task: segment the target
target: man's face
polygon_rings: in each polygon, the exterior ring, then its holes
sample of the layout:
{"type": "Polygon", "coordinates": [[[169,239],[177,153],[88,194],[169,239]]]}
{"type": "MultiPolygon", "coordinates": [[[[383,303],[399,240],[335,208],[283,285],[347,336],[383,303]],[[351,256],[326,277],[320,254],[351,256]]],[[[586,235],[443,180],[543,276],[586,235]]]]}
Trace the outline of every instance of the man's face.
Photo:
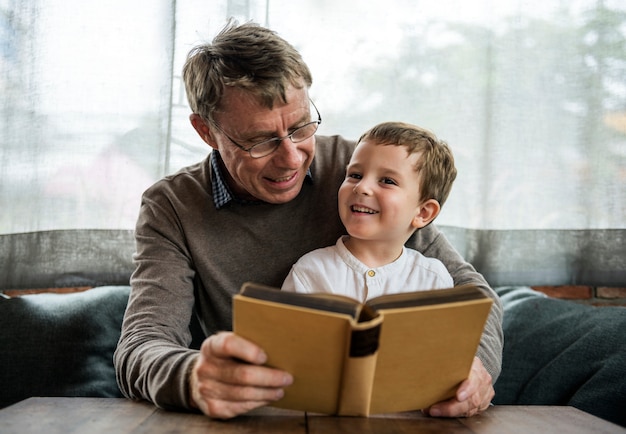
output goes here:
{"type": "Polygon", "coordinates": [[[246,148],[258,142],[275,137],[284,137],[303,125],[312,121],[311,116],[310,103],[306,86],[299,90],[290,85],[286,93],[288,103],[277,102],[271,110],[264,106],[248,93],[236,88],[226,88],[223,98],[223,110],[214,114],[214,120],[223,131],[211,126],[209,144],[219,151],[227,172],[225,175],[230,188],[240,198],[264,201],[270,203],[285,203],[293,199],[299,194],[315,152],[315,137],[313,136],[299,143],[294,143],[289,139],[284,139],[273,153],[261,158],[252,158],[249,153],[236,146],[225,134],[246,148]]]}

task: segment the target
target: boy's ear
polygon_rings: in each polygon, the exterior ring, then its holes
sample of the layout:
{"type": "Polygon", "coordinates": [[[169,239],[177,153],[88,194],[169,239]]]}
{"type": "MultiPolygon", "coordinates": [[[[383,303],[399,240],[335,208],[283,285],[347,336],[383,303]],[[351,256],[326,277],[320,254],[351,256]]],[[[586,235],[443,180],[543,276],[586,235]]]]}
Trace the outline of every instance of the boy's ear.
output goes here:
{"type": "Polygon", "coordinates": [[[191,123],[193,127],[201,138],[210,146],[215,149],[217,149],[217,144],[213,138],[211,132],[211,130],[207,124],[202,118],[201,116],[193,112],[189,117],[191,123]]]}
{"type": "Polygon", "coordinates": [[[420,205],[417,213],[414,218],[412,222],[412,226],[417,229],[424,227],[434,220],[440,212],[441,207],[438,201],[434,199],[429,199],[420,205]]]}

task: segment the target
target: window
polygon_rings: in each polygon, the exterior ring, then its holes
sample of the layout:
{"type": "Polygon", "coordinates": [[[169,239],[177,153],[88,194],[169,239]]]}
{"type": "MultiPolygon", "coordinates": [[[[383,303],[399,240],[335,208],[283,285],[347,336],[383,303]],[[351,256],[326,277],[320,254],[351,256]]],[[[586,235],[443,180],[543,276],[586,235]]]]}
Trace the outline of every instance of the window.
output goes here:
{"type": "Polygon", "coordinates": [[[519,259],[548,241],[565,246],[557,255],[585,258],[589,237],[612,258],[621,257],[623,263],[608,268],[624,270],[623,236],[626,223],[626,6],[621,0],[532,0],[419,2],[411,0],[377,2],[313,0],[294,3],[287,0],[182,0],[171,2],[163,0],[84,2],[77,0],[0,0],[0,209],[0,234],[69,230],[133,230],[142,191],[159,178],[206,157],[209,150],[188,123],[189,112],[180,75],[187,52],[199,41],[211,39],[232,15],[243,22],[250,19],[274,29],[300,50],[315,76],[311,94],[324,119],[318,134],[340,134],[355,140],[368,127],[385,120],[402,120],[428,127],[452,146],[460,174],[436,224],[454,229],[449,234],[464,255],[485,268],[483,255],[503,247],[490,236],[506,237],[506,252],[519,259]],[[540,231],[520,248],[515,231],[540,231]]]}

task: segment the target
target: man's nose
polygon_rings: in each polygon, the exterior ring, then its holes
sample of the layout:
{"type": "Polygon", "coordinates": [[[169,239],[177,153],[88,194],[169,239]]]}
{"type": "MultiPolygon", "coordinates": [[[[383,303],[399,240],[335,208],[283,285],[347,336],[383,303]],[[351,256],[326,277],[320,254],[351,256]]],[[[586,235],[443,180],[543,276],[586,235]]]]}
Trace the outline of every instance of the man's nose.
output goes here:
{"type": "Polygon", "coordinates": [[[303,153],[299,148],[300,143],[294,143],[289,136],[282,138],[277,150],[275,152],[275,157],[282,165],[286,167],[295,168],[299,167],[302,163],[304,158],[303,153]]]}

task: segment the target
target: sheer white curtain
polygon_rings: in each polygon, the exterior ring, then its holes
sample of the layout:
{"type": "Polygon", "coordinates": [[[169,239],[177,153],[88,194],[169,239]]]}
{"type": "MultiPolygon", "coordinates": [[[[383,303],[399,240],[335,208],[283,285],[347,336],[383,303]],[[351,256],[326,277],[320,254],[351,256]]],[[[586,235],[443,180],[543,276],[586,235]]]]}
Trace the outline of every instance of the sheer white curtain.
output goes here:
{"type": "Polygon", "coordinates": [[[137,213],[137,197],[162,172],[169,123],[172,65],[174,12],[169,1],[129,2],[118,0],[99,2],[72,0],[35,0],[31,1],[2,1],[1,17],[0,88],[2,93],[0,135],[0,199],[2,206],[0,233],[26,232],[42,230],[88,228],[130,228],[137,213]]]}
{"type": "Polygon", "coordinates": [[[252,20],[275,29],[300,50],[315,75],[311,94],[324,117],[319,134],[339,134],[355,139],[368,127],[385,120],[401,120],[425,126],[449,142],[456,156],[459,176],[437,222],[466,257],[495,284],[537,284],[578,283],[623,285],[626,280],[626,163],[626,4],[619,0],[507,0],[455,1],[263,0],[160,0],[95,2],[74,0],[0,0],[0,259],[3,265],[0,287],[31,286],[27,258],[39,257],[47,269],[61,269],[58,285],[74,282],[78,270],[94,266],[102,282],[119,271],[122,280],[128,272],[127,257],[132,251],[132,234],[142,190],[162,176],[204,158],[209,150],[191,128],[180,73],[187,52],[196,43],[213,38],[231,15],[241,21],[252,20]],[[91,253],[76,255],[77,244],[91,253]]]}

